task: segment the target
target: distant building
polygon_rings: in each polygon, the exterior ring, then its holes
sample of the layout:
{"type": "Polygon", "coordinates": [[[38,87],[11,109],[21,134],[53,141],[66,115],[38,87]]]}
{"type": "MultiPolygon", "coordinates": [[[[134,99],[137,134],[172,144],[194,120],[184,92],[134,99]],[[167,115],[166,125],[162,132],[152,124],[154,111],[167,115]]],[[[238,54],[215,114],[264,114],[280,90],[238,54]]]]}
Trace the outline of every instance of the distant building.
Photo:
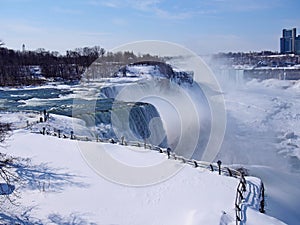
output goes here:
{"type": "Polygon", "coordinates": [[[300,55],[300,35],[298,35],[295,39],[295,54],[300,55]]]}
{"type": "Polygon", "coordinates": [[[282,33],[282,37],[280,39],[280,53],[285,54],[300,54],[300,36],[299,34],[297,38],[296,35],[296,28],[292,28],[294,29],[283,29],[282,33]]]}

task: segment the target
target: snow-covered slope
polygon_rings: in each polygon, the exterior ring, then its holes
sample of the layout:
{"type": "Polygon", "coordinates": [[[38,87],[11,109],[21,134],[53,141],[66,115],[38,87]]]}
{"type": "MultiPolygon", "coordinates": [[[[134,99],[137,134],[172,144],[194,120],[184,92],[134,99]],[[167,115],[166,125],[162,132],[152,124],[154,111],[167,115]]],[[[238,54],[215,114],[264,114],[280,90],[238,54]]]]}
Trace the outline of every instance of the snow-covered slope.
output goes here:
{"type": "MultiPolygon", "coordinates": [[[[196,224],[235,224],[235,214],[234,205],[236,190],[239,180],[231,177],[221,176],[206,169],[197,168],[172,160],[168,160],[174,165],[182,168],[178,173],[167,180],[153,185],[141,187],[126,186],[111,182],[100,176],[87,164],[80,151],[77,141],[50,136],[30,133],[30,131],[21,129],[14,132],[7,141],[0,151],[14,156],[29,157],[32,162],[27,166],[21,167],[18,172],[22,178],[22,185],[16,184],[18,197],[13,196],[20,205],[16,207],[6,200],[2,206],[0,216],[1,224],[11,224],[15,222],[26,224],[141,224],[196,224]]],[[[105,146],[106,151],[114,157],[129,165],[135,166],[137,168],[151,165],[168,159],[166,155],[156,152],[135,147],[93,142],[88,144],[105,146]]],[[[259,185],[253,182],[253,178],[249,178],[250,193],[246,200],[244,210],[246,212],[247,224],[271,224],[282,224],[281,222],[260,213],[250,208],[258,209],[253,200],[257,199],[259,185]]],[[[66,123],[67,119],[63,117],[55,117],[53,124],[66,123]]]]}

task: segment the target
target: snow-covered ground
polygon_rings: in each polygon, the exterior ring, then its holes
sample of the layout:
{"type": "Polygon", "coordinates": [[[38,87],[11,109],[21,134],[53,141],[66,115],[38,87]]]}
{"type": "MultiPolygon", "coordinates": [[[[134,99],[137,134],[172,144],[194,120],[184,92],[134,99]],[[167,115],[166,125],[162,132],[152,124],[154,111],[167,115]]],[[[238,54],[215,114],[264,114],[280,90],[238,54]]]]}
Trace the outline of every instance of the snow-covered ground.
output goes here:
{"type": "MultiPolygon", "coordinates": [[[[125,186],[111,182],[100,176],[87,164],[80,151],[77,141],[38,134],[34,134],[27,130],[16,130],[0,150],[10,155],[32,159],[29,165],[19,168],[18,172],[22,178],[22,185],[15,185],[19,197],[11,196],[17,199],[17,207],[6,200],[2,204],[0,218],[1,224],[11,224],[18,222],[24,224],[153,224],[235,224],[235,216],[234,205],[236,190],[239,180],[231,177],[221,176],[206,169],[197,168],[172,160],[168,160],[166,155],[148,150],[141,151],[136,147],[121,146],[116,144],[89,143],[93,145],[104,145],[106,149],[113,157],[117,157],[128,164],[136,167],[154,164],[166,160],[173,164],[182,168],[177,174],[165,181],[153,185],[141,187],[125,186]]],[[[284,224],[279,221],[258,212],[260,180],[249,177],[245,203],[244,208],[247,224],[284,224]]],[[[64,118],[57,117],[56,122],[64,118]]]]}

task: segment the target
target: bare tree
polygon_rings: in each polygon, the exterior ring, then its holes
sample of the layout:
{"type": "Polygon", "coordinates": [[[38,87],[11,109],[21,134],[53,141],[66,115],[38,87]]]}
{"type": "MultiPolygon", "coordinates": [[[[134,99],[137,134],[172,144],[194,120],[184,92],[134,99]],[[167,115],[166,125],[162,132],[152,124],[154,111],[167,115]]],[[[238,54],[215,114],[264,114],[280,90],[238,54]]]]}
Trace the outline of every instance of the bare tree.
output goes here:
{"type": "MultiPolygon", "coordinates": [[[[15,202],[8,196],[13,192],[15,188],[15,186],[11,184],[18,179],[17,175],[14,172],[12,165],[16,160],[16,158],[14,158],[0,152],[0,181],[1,179],[0,186],[0,196],[4,194],[11,203],[15,202]]],[[[10,124],[6,124],[0,123],[0,143],[4,141],[6,136],[11,129],[11,125],[10,124]]]]}

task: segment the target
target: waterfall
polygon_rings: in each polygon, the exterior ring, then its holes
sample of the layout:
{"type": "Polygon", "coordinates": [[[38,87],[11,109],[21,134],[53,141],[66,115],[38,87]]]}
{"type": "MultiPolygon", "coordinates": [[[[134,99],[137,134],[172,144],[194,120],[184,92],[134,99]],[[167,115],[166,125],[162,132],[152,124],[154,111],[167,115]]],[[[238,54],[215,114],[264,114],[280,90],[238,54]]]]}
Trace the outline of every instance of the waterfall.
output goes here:
{"type": "Polygon", "coordinates": [[[244,70],[242,69],[222,68],[224,69],[217,69],[214,71],[217,78],[222,88],[230,88],[243,86],[245,82],[244,75],[244,70]]]}
{"type": "Polygon", "coordinates": [[[123,137],[128,141],[137,141],[142,142],[146,141],[147,144],[157,145],[161,147],[166,147],[168,146],[166,134],[159,114],[155,107],[148,103],[138,102],[134,103],[128,102],[119,102],[112,99],[99,99],[94,102],[81,100],[80,105],[74,106],[73,116],[80,119],[84,120],[87,126],[100,138],[112,138],[119,141],[123,137]]]}

